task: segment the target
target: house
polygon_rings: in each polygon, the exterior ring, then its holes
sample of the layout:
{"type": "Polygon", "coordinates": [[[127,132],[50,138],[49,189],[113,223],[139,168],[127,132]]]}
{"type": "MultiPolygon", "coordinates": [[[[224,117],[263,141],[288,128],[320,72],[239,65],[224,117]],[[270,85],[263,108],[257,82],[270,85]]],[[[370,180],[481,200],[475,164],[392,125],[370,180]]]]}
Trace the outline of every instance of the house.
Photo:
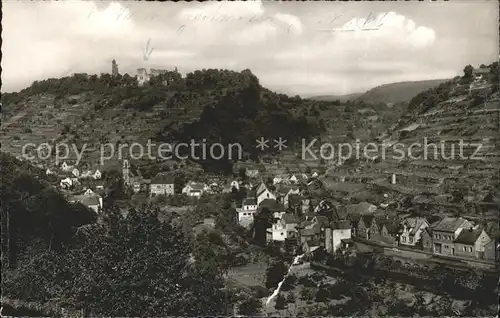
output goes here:
{"type": "Polygon", "coordinates": [[[98,181],[94,183],[95,187],[95,189],[100,191],[104,190],[104,182],[100,181],[98,181]]]}
{"type": "Polygon", "coordinates": [[[92,195],[91,196],[85,195],[77,195],[79,196],[74,196],[69,198],[68,202],[73,203],[80,203],[85,206],[93,210],[97,213],[99,213],[102,207],[99,197],[92,195]]]}
{"type": "Polygon", "coordinates": [[[284,177],[282,175],[278,175],[274,177],[273,180],[273,185],[276,185],[282,183],[284,181],[284,177]]]}
{"type": "Polygon", "coordinates": [[[80,178],[84,178],[82,179],[88,178],[92,176],[92,172],[89,170],[87,170],[85,171],[80,174],[80,178]]]}
{"type": "Polygon", "coordinates": [[[379,218],[375,217],[375,215],[371,214],[361,214],[359,221],[357,225],[356,234],[359,237],[376,242],[394,245],[396,244],[399,227],[397,223],[392,220],[385,218],[387,217],[379,218]]]}
{"type": "Polygon", "coordinates": [[[387,217],[376,218],[377,225],[380,230],[379,237],[374,236],[373,238],[387,244],[390,244],[396,246],[399,240],[400,230],[400,225],[395,221],[391,219],[387,217]]]}
{"type": "Polygon", "coordinates": [[[356,232],[359,237],[369,240],[374,234],[377,235],[379,234],[379,230],[377,225],[375,219],[374,215],[361,215],[361,216],[357,225],[357,229],[356,232]]]}
{"type": "Polygon", "coordinates": [[[245,173],[245,175],[249,178],[255,178],[259,175],[259,171],[256,169],[250,170],[252,169],[247,169],[245,173]]]}
{"type": "Polygon", "coordinates": [[[433,249],[432,230],[430,226],[429,226],[425,228],[424,229],[421,234],[421,246],[422,250],[429,252],[432,252],[433,249]]]}
{"type": "Polygon", "coordinates": [[[471,228],[467,229],[463,229],[454,241],[454,245],[455,251],[454,255],[461,257],[495,260],[495,247],[494,240],[491,239],[484,229],[480,228],[477,229],[471,228]]]}
{"type": "Polygon", "coordinates": [[[69,178],[65,178],[60,181],[60,187],[66,189],[67,189],[73,186],[73,181],[69,178]]]}
{"type": "Polygon", "coordinates": [[[451,255],[455,255],[455,249],[454,242],[457,238],[462,230],[472,228],[472,224],[465,219],[461,218],[449,217],[445,217],[432,226],[433,240],[433,253],[438,254],[451,255]]]}
{"type": "Polygon", "coordinates": [[[289,204],[289,200],[291,195],[298,194],[300,193],[300,191],[298,187],[293,187],[291,188],[282,186],[278,189],[277,194],[277,196],[280,202],[287,208],[288,208],[289,204]]]}
{"type": "Polygon", "coordinates": [[[102,174],[99,169],[96,169],[96,170],[93,175],[93,178],[96,180],[98,180],[102,178],[102,174]]]}
{"type": "Polygon", "coordinates": [[[47,175],[51,175],[55,173],[53,172],[48,168],[47,167],[46,174],[47,175]]]}
{"type": "Polygon", "coordinates": [[[247,198],[243,200],[242,205],[243,210],[248,211],[256,211],[258,207],[257,202],[258,201],[254,198],[247,198]]]}
{"type": "Polygon", "coordinates": [[[301,215],[309,211],[309,200],[305,197],[299,194],[291,194],[288,199],[288,208],[293,211],[298,215],[301,215]],[[304,211],[304,202],[307,201],[305,212],[304,211]]]}
{"type": "Polygon", "coordinates": [[[294,237],[296,232],[297,221],[295,215],[290,213],[283,213],[277,221],[273,223],[271,227],[267,229],[267,241],[284,241],[285,239],[289,239],[294,237]]]}
{"type": "Polygon", "coordinates": [[[482,67],[484,68],[478,68],[473,70],[473,73],[474,81],[479,82],[477,81],[482,81],[490,72],[490,68],[486,68],[482,67]]]}
{"type": "Polygon", "coordinates": [[[150,193],[150,195],[174,195],[174,180],[173,176],[161,174],[159,173],[151,180],[150,193]]]}
{"type": "Polygon", "coordinates": [[[257,200],[254,198],[245,198],[242,203],[242,207],[236,209],[238,216],[238,224],[241,226],[245,227],[249,227],[254,221],[254,216],[257,210],[257,200]]]}
{"type": "Polygon", "coordinates": [[[195,182],[190,182],[182,189],[182,193],[186,194],[186,195],[191,197],[195,197],[199,198],[204,193],[205,189],[205,188],[204,184],[199,183],[195,182]]]}
{"type": "Polygon", "coordinates": [[[95,195],[95,192],[93,191],[89,188],[88,189],[87,188],[83,194],[84,195],[88,196],[95,195]]]}
{"type": "Polygon", "coordinates": [[[307,182],[308,178],[307,175],[303,174],[295,174],[297,175],[292,175],[289,179],[290,182],[295,183],[303,183],[307,182]]]}
{"type": "Polygon", "coordinates": [[[276,200],[276,196],[266,187],[264,183],[261,183],[261,184],[257,190],[256,194],[257,202],[257,203],[260,207],[260,205],[263,201],[267,199],[276,200]]]}
{"type": "MultiPolygon", "coordinates": [[[[144,68],[138,68],[137,71],[137,77],[138,85],[141,86],[149,82],[150,78],[158,76],[168,74],[168,70],[156,69],[150,69],[149,72],[144,68]]],[[[163,84],[163,85],[167,85],[169,81],[165,80],[164,79],[163,84]]]]}
{"type": "Polygon", "coordinates": [[[76,168],[74,168],[71,172],[73,176],[78,178],[80,175],[80,173],[78,169],[76,168]]]}
{"type": "Polygon", "coordinates": [[[279,219],[278,222],[272,224],[271,228],[266,229],[266,239],[268,242],[271,241],[283,241],[287,238],[287,234],[286,225],[283,220],[279,219]]]}
{"type": "Polygon", "coordinates": [[[347,220],[343,220],[339,221],[332,221],[330,224],[330,228],[326,229],[327,233],[325,240],[329,240],[330,237],[332,242],[325,242],[327,251],[328,252],[334,253],[342,247],[343,243],[342,241],[347,242],[346,240],[351,240],[352,234],[351,227],[351,223],[347,220]]]}
{"type": "Polygon", "coordinates": [[[308,220],[304,221],[297,225],[296,228],[298,232],[299,240],[299,244],[301,245],[305,252],[309,252],[315,248],[322,246],[325,246],[325,242],[331,240],[326,240],[325,229],[329,227],[329,221],[327,217],[321,216],[315,216],[308,220]]]}
{"type": "Polygon", "coordinates": [[[258,206],[259,211],[266,210],[267,210],[274,219],[281,219],[282,217],[286,212],[286,210],[284,206],[279,202],[274,199],[264,199],[258,206]]]}
{"type": "Polygon", "coordinates": [[[313,172],[311,176],[313,178],[317,178],[319,176],[317,172],[313,172]]]}
{"type": "Polygon", "coordinates": [[[237,182],[239,181],[233,180],[230,184],[231,188],[236,188],[238,191],[240,187],[240,184],[237,182]]]}
{"type": "Polygon", "coordinates": [[[233,187],[229,184],[227,184],[223,187],[222,192],[223,193],[231,193],[233,189],[233,187]]]}
{"type": "Polygon", "coordinates": [[[73,168],[73,167],[69,165],[65,162],[63,162],[61,166],[61,168],[64,172],[68,172],[72,170],[73,168]]]}
{"type": "Polygon", "coordinates": [[[287,213],[282,216],[282,217],[284,221],[286,229],[287,234],[287,238],[291,238],[292,237],[296,234],[297,230],[297,226],[298,222],[296,217],[295,214],[291,213],[287,213]]]}
{"type": "Polygon", "coordinates": [[[401,223],[402,227],[402,231],[399,237],[399,243],[403,245],[411,246],[415,246],[418,241],[420,241],[421,237],[422,231],[430,225],[425,218],[419,217],[414,217],[412,218],[408,218],[401,223]]]}

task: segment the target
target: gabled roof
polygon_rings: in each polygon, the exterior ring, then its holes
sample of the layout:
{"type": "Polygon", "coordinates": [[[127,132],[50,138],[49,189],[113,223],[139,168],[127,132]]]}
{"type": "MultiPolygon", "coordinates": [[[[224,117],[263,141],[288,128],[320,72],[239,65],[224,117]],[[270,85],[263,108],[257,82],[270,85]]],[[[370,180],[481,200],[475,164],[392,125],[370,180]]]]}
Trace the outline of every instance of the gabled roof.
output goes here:
{"type": "Polygon", "coordinates": [[[461,218],[449,217],[445,217],[440,221],[436,223],[433,227],[433,231],[450,232],[454,232],[463,225],[466,221],[465,219],[461,218]]]}
{"type": "Polygon", "coordinates": [[[253,198],[245,198],[243,201],[243,205],[257,205],[257,201],[256,199],[252,197],[253,198]]]}
{"type": "Polygon", "coordinates": [[[77,195],[78,196],[73,196],[70,200],[75,202],[79,202],[84,205],[87,206],[91,206],[100,205],[100,202],[98,197],[97,196],[93,196],[77,195]]]}
{"type": "Polygon", "coordinates": [[[259,209],[266,208],[271,212],[282,212],[286,210],[284,206],[280,203],[277,201],[273,199],[265,199],[260,203],[259,208],[261,208],[259,209]]]}
{"type": "Polygon", "coordinates": [[[172,175],[168,175],[159,173],[151,180],[151,184],[174,184],[174,178],[172,175]]]}
{"type": "Polygon", "coordinates": [[[366,227],[372,226],[371,225],[374,219],[374,215],[372,214],[364,214],[363,216],[362,214],[360,220],[364,220],[363,221],[366,227]]]}
{"type": "Polygon", "coordinates": [[[327,217],[319,215],[317,215],[316,217],[315,215],[316,223],[321,227],[328,227],[330,223],[329,219],[327,217]]]}
{"type": "Polygon", "coordinates": [[[263,183],[262,183],[257,187],[256,191],[256,195],[258,196],[262,193],[267,190],[268,192],[267,186],[263,183]]]}
{"type": "Polygon", "coordinates": [[[334,205],[333,213],[332,218],[333,216],[333,220],[338,221],[347,220],[348,216],[347,210],[345,206],[340,205],[336,204],[338,205],[334,205]]]}
{"type": "Polygon", "coordinates": [[[347,220],[343,220],[345,221],[332,221],[330,225],[332,229],[350,229],[351,227],[351,222],[347,220]]]}
{"type": "Polygon", "coordinates": [[[385,226],[389,234],[397,234],[399,231],[400,227],[398,223],[393,221],[394,220],[377,220],[377,221],[379,228],[381,228],[385,226]]]}
{"type": "Polygon", "coordinates": [[[277,191],[279,195],[285,196],[289,192],[291,188],[286,186],[280,186],[277,191]]]}
{"type": "Polygon", "coordinates": [[[424,223],[427,223],[426,219],[421,217],[410,217],[412,218],[408,218],[403,221],[402,224],[407,226],[407,227],[411,228],[410,235],[415,235],[418,230],[424,223]]]}
{"type": "Polygon", "coordinates": [[[195,191],[202,191],[204,189],[204,185],[200,183],[194,182],[189,182],[188,185],[189,186],[195,191]]]}
{"type": "Polygon", "coordinates": [[[475,244],[479,237],[482,233],[484,229],[475,229],[477,230],[471,229],[463,229],[458,236],[454,241],[454,243],[464,244],[468,245],[472,245],[475,244]]]}

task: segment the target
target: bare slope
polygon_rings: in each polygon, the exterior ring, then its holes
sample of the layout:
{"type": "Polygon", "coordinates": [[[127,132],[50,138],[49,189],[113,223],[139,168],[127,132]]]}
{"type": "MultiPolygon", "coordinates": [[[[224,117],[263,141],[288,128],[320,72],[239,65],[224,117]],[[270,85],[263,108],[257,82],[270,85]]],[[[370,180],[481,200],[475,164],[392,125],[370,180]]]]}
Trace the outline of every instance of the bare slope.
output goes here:
{"type": "Polygon", "coordinates": [[[436,80],[430,80],[406,82],[393,83],[381,85],[371,89],[360,96],[356,99],[370,102],[375,102],[394,103],[410,101],[413,97],[419,93],[449,80],[450,79],[440,79],[436,80]]]}

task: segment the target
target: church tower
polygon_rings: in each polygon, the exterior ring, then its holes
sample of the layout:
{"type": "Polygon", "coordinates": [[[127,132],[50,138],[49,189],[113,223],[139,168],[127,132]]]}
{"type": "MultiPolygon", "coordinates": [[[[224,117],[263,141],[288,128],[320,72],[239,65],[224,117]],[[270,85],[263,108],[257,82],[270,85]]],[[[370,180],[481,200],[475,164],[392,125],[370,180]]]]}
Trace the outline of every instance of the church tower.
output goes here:
{"type": "Polygon", "coordinates": [[[123,160],[122,174],[123,180],[125,185],[129,185],[130,183],[130,169],[128,160],[124,159],[126,160],[123,160]]]}
{"type": "Polygon", "coordinates": [[[118,66],[115,60],[113,58],[112,63],[112,75],[115,76],[119,74],[118,70],[118,66]]]}

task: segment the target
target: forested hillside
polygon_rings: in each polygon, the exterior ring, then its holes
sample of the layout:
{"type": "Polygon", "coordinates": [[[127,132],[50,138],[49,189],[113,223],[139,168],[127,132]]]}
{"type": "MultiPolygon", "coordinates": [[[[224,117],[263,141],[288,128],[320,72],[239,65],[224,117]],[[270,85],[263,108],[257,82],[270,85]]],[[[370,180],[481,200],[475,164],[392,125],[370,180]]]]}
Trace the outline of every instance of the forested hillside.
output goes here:
{"type": "MultiPolygon", "coordinates": [[[[175,71],[152,79],[147,85],[138,86],[135,78],[126,74],[122,76],[76,74],[70,77],[40,81],[17,93],[3,94],[2,99],[5,111],[2,116],[5,122],[3,142],[6,151],[19,154],[21,145],[27,142],[39,143],[44,142],[54,143],[62,140],[80,145],[84,143],[94,145],[107,142],[116,144],[136,142],[145,143],[150,137],[158,141],[181,142],[193,138],[200,141],[205,138],[208,142],[219,142],[223,144],[239,142],[248,157],[255,158],[258,154],[255,148],[255,139],[262,137],[283,137],[291,144],[303,137],[318,136],[322,130],[313,117],[308,115],[308,110],[314,102],[274,93],[260,86],[258,79],[248,70],[240,72],[210,69],[190,73],[183,77],[175,71]]],[[[87,159],[92,160],[92,152],[87,159]]]]}
{"type": "Polygon", "coordinates": [[[1,179],[0,177],[1,199],[2,203],[0,207],[2,222],[2,265],[14,267],[35,252],[46,251],[61,251],[69,241],[77,227],[95,221],[95,214],[82,205],[68,203],[62,195],[48,183],[45,177],[45,172],[32,166],[28,163],[19,161],[8,154],[0,153],[1,179]]]}

